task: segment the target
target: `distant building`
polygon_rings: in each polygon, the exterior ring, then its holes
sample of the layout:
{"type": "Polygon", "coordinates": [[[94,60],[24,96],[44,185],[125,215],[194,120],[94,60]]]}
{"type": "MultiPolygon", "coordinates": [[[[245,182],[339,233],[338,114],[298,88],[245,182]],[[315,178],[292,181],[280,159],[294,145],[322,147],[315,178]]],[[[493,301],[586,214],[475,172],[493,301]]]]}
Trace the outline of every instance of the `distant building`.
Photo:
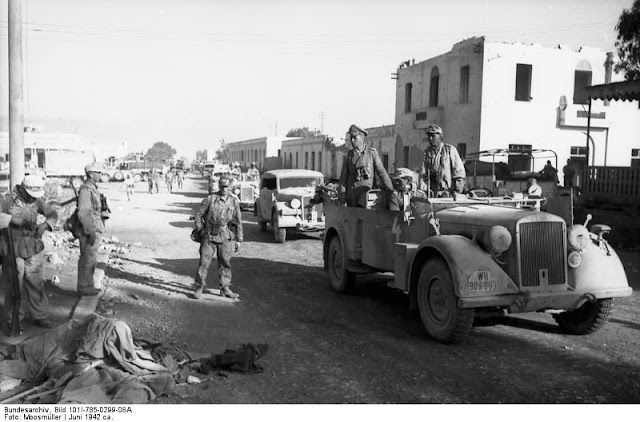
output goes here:
{"type": "Polygon", "coordinates": [[[269,136],[258,138],[227,143],[229,162],[239,162],[242,168],[246,170],[250,166],[252,162],[255,162],[257,167],[262,171],[266,169],[279,168],[283,167],[281,154],[282,142],[287,140],[299,138],[275,136],[269,136]]]}
{"type": "MultiPolygon", "coordinates": [[[[457,147],[462,156],[482,150],[511,148],[518,149],[553,149],[557,154],[557,165],[562,181],[562,168],[568,158],[579,167],[584,165],[587,140],[588,97],[583,87],[622,79],[612,72],[613,56],[599,49],[583,47],[576,51],[560,45],[553,48],[534,45],[490,41],[481,36],[465,40],[454,45],[451,51],[419,63],[404,65],[397,71],[394,154],[391,159],[397,167],[418,168],[425,146],[423,129],[432,124],[441,125],[444,131],[444,141],[457,147]]],[[[592,101],[589,165],[630,166],[634,152],[640,155],[638,148],[640,136],[640,110],[637,103],[622,102],[592,101]]],[[[540,170],[545,163],[535,163],[536,170],[540,170]]]]}

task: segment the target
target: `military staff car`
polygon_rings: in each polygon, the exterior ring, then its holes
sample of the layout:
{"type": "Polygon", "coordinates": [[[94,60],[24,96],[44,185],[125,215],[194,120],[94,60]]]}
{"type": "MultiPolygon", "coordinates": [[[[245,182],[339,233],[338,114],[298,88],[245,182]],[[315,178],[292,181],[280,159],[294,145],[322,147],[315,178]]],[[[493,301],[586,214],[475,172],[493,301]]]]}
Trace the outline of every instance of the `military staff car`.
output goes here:
{"type": "MultiPolygon", "coordinates": [[[[608,226],[592,225],[589,232],[584,224],[572,224],[572,217],[562,217],[537,210],[531,198],[469,198],[459,195],[454,198],[414,198],[413,205],[402,211],[390,211],[381,206],[385,202],[374,199],[380,193],[368,192],[370,208],[345,207],[332,200],[323,200],[326,217],[323,254],[325,266],[334,289],[341,292],[352,288],[356,275],[378,272],[394,272],[390,286],[399,289],[409,296],[409,307],[418,309],[423,323],[430,336],[443,343],[452,343],[463,339],[470,331],[475,317],[494,316],[498,313],[550,312],[563,331],[574,334],[585,334],[595,332],[607,321],[612,304],[612,298],[628,296],[632,294],[620,259],[603,236],[610,230],[608,226]]],[[[563,201],[563,196],[548,201],[563,201]]]]}
{"type": "Polygon", "coordinates": [[[239,198],[241,211],[242,210],[253,207],[259,195],[259,178],[254,175],[250,175],[246,173],[242,173],[234,181],[231,192],[239,198]]]}
{"type": "Polygon", "coordinates": [[[322,204],[313,204],[311,201],[316,193],[316,187],[323,185],[323,174],[316,171],[297,169],[278,169],[265,172],[261,175],[259,198],[255,201],[254,215],[257,216],[260,230],[265,231],[269,222],[272,226],[276,242],[282,243],[286,242],[287,230],[296,230],[302,232],[320,231],[324,229],[324,220],[322,204]]]}

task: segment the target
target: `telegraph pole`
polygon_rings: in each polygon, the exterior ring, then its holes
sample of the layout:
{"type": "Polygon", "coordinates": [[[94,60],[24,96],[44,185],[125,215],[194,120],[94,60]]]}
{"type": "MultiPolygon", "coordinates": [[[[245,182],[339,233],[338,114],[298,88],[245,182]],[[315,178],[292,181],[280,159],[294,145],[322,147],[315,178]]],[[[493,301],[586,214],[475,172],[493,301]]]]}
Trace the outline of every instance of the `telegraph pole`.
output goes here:
{"type": "Polygon", "coordinates": [[[324,130],[323,130],[325,115],[324,111],[321,111],[319,116],[321,120],[321,134],[324,134],[324,130]]]}
{"type": "Polygon", "coordinates": [[[23,65],[22,56],[22,0],[8,0],[8,36],[9,68],[9,141],[10,169],[10,182],[11,188],[22,182],[25,168],[24,145],[23,65]]]}

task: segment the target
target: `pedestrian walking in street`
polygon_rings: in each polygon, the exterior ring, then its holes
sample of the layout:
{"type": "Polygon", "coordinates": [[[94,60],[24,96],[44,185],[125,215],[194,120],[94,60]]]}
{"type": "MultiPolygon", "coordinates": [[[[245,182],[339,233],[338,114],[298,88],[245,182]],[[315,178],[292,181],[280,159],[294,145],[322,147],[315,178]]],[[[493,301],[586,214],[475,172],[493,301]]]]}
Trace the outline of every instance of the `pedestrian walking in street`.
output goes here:
{"type": "Polygon", "coordinates": [[[172,193],[174,176],[172,171],[168,170],[166,173],[165,180],[166,185],[169,193],[172,193]]]}
{"type": "Polygon", "coordinates": [[[49,314],[49,308],[48,299],[44,289],[44,245],[42,238],[44,232],[52,230],[57,221],[58,215],[44,200],[44,179],[39,175],[33,174],[25,177],[22,183],[14,187],[7,208],[1,211],[11,216],[11,227],[12,239],[9,238],[9,232],[6,228],[0,231],[0,254],[5,260],[9,253],[9,246],[8,242],[12,242],[17,267],[19,288],[21,292],[22,304],[13,304],[13,283],[8,278],[8,271],[2,271],[2,280],[4,284],[5,299],[5,307],[10,310],[19,305],[19,321],[25,317],[24,307],[37,326],[48,328],[52,326],[49,314]],[[45,216],[45,221],[38,224],[38,215],[45,216]]]}
{"type": "Polygon", "coordinates": [[[105,227],[104,221],[107,217],[106,199],[100,194],[97,184],[100,178],[100,167],[96,164],[89,164],[85,166],[86,179],[78,194],[78,217],[79,223],[74,233],[80,244],[80,257],[78,263],[78,277],[77,290],[80,295],[90,296],[99,294],[100,290],[95,288],[93,280],[97,262],[97,255],[105,227]]]}
{"type": "Polygon", "coordinates": [[[155,175],[156,169],[151,169],[147,177],[148,177],[147,182],[148,182],[149,194],[153,194],[155,181],[155,175]]]}
{"type": "Polygon", "coordinates": [[[177,188],[181,190],[182,189],[183,189],[184,174],[183,170],[178,170],[176,177],[176,180],[177,188]]]}
{"type": "Polygon", "coordinates": [[[129,173],[128,172],[123,182],[125,186],[128,202],[129,200],[130,202],[134,192],[135,181],[131,174],[129,173]]]}
{"type": "Polygon", "coordinates": [[[232,253],[240,251],[240,244],[243,240],[243,231],[238,197],[230,194],[231,182],[230,178],[224,175],[218,180],[219,191],[207,196],[200,205],[195,215],[196,232],[200,234],[200,257],[199,264],[195,278],[195,285],[194,298],[200,298],[205,287],[209,267],[214,256],[217,258],[218,274],[221,296],[235,299],[240,295],[231,291],[230,286],[232,277],[231,262],[232,253]]]}

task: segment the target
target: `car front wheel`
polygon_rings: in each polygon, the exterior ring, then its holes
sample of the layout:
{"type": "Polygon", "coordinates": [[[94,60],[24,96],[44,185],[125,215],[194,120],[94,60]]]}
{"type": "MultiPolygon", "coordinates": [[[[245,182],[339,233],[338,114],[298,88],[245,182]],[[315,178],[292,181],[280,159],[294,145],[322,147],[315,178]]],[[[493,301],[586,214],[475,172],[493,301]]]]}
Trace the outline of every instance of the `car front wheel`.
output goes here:
{"type": "Polygon", "coordinates": [[[285,243],[286,239],[286,228],[280,228],[278,223],[278,219],[276,214],[275,211],[272,215],[272,225],[274,233],[274,237],[277,242],[281,243],[285,243]]]}
{"type": "Polygon", "coordinates": [[[473,309],[463,309],[459,308],[450,271],[445,261],[440,258],[433,258],[428,260],[422,269],[419,277],[417,294],[419,311],[422,321],[428,333],[437,341],[448,344],[464,339],[468,334],[472,326],[475,313],[473,309]]]}
{"type": "Polygon", "coordinates": [[[601,299],[594,302],[587,302],[577,309],[553,315],[553,317],[563,331],[576,335],[583,335],[592,333],[598,330],[608,321],[612,305],[612,299],[601,299]]]}

